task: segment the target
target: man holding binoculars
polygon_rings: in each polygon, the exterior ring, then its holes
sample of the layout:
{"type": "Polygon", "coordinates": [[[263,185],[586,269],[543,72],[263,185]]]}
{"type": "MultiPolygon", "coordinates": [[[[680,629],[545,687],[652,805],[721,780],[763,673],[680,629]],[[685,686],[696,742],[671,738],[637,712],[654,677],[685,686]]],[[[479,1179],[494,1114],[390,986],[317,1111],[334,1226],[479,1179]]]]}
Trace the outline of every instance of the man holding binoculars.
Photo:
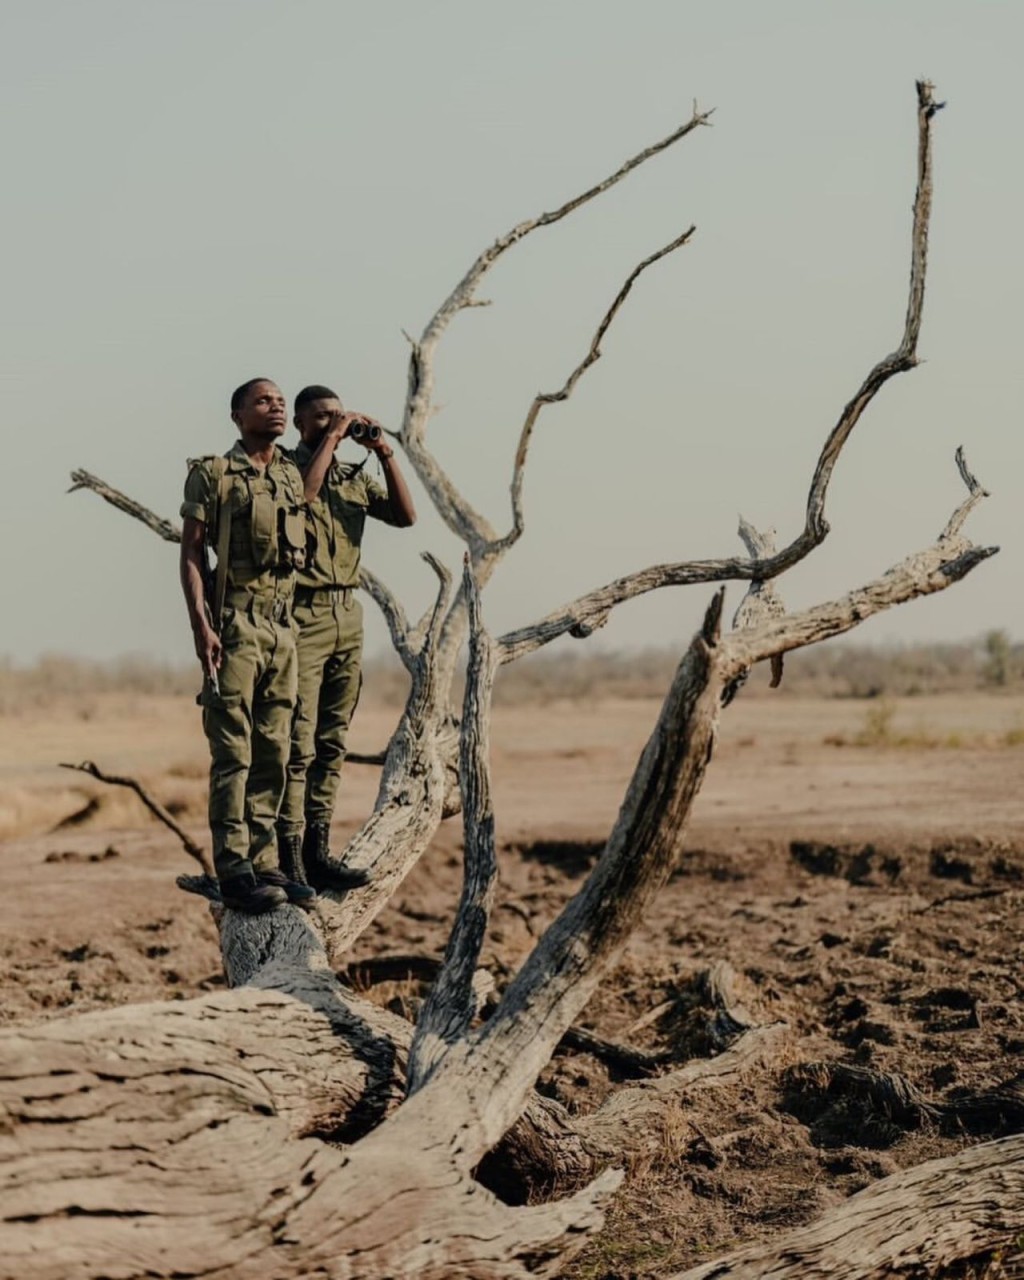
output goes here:
{"type": "Polygon", "coordinates": [[[321,889],[347,890],[368,880],[364,870],[347,867],[330,854],[330,829],[348,729],[361,688],[362,607],[355,593],[359,577],[360,551],[367,516],[398,527],[410,527],[417,518],[412,499],[381,426],[366,415],[347,412],[333,390],[320,385],[306,387],[296,396],[294,421],[302,439],[292,455],[303,476],[305,498],[308,504],[306,565],[297,575],[293,613],[298,629],[298,695],[284,797],[277,824],[279,858],[282,871],[289,879],[321,889]],[[338,445],[347,436],[370,451],[360,464],[341,462],[334,457],[338,445]],[[386,489],[364,472],[370,454],[375,454],[381,464],[386,489]]]}

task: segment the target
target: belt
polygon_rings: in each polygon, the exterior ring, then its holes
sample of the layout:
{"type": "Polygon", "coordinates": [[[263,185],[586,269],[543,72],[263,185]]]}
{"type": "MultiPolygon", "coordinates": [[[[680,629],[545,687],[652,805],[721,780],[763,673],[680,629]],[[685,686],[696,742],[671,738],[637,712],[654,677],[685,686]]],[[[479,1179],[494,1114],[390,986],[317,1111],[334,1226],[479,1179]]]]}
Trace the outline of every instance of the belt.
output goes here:
{"type": "Polygon", "coordinates": [[[273,595],[262,595],[240,591],[228,592],[225,597],[225,605],[255,615],[263,616],[275,621],[281,621],[288,617],[292,604],[291,596],[273,595]]]}
{"type": "Polygon", "coordinates": [[[355,588],[350,585],[332,584],[314,587],[298,584],[295,589],[295,603],[301,605],[312,604],[319,599],[332,598],[341,598],[344,604],[348,603],[355,588]]]}

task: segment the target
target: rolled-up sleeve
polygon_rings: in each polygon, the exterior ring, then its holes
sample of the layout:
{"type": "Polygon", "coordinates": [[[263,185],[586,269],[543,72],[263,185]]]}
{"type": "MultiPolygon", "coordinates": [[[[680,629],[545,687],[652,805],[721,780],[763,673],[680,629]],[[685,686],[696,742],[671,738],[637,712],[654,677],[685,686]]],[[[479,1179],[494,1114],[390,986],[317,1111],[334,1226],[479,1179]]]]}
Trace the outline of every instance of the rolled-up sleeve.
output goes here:
{"type": "Polygon", "coordinates": [[[210,471],[202,462],[191,462],[184,488],[184,499],[181,505],[180,514],[182,518],[191,518],[208,524],[212,490],[210,471]]]}

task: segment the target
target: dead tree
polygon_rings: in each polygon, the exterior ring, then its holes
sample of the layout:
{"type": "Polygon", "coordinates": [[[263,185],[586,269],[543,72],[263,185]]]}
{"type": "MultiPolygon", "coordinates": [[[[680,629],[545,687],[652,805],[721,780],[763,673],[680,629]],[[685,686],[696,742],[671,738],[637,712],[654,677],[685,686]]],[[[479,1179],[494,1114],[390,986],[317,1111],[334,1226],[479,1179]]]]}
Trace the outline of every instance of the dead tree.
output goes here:
{"type": "MultiPolygon", "coordinates": [[[[493,263],[524,237],[563,218],[708,121],[697,109],[683,126],[559,209],[517,225],[479,256],[412,345],[405,413],[397,438],[442,517],[467,547],[458,590],[441,564],[427,557],[439,580],[436,602],[414,626],[380,580],[364,575],[412,681],[408,702],[389,746],[373,813],[345,850],[349,863],[372,869],[371,883],[310,918],[290,906],[254,919],[228,911],[218,918],[229,992],[189,1002],[117,1009],[5,1033],[0,1039],[2,1198],[0,1210],[0,1269],[6,1277],[265,1276],[503,1278],[556,1274],[595,1229],[622,1176],[616,1166],[662,1107],[683,1089],[759,1068],[787,1029],[754,1024],[744,1009],[717,1020],[736,1038],[723,1053],[624,1088],[593,1116],[575,1120],[533,1093],[535,1080],[674,868],[692,803],[712,755],[719,715],[753,665],[845,632],[882,610],[953,585],[996,550],[969,542],[963,523],[984,492],[957,454],[968,495],[935,541],[861,588],[799,613],[785,613],[773,584],[826,538],[825,496],[841,451],[865,408],[889,378],[914,366],[923,301],[931,191],[932,86],[918,88],[918,164],[908,303],[901,345],[872,368],[826,438],[813,474],[801,531],[779,551],[747,525],[742,532],[750,555],[646,567],[590,592],[533,623],[493,638],[485,627],[480,590],[524,530],[523,489],[530,439],[545,406],[565,399],[600,355],[603,338],[642,272],[692,239],[691,227],[635,267],[602,318],[587,352],[559,390],[536,396],[523,424],[512,475],[510,524],[502,534],[460,494],[427,445],[436,349],[456,313],[480,303],[476,293],[493,263]],[[480,1022],[480,958],[495,878],[495,832],[489,785],[488,732],[491,692],[498,669],[564,634],[589,636],[619,603],[663,587],[732,580],[751,584],[733,631],[723,631],[723,590],[717,591],[681,661],[604,850],[590,875],[480,1022]],[[428,844],[460,785],[465,839],[463,892],[444,960],[414,1027],[342,988],[331,970],[337,956],[367,927],[428,844]],[[510,1206],[474,1176],[485,1157],[546,1172],[553,1193],[544,1203],[510,1206]],[[469,664],[460,725],[450,713],[451,679],[468,635],[469,664]]],[[[1013,1137],[870,1189],[872,1222],[926,1210],[943,1229],[905,1236],[921,1274],[992,1249],[1021,1229],[1024,1139],[1013,1137]],[[980,1197],[962,1194],[967,1181],[986,1188],[980,1197]]],[[[882,1227],[859,1236],[860,1252],[835,1249],[845,1224],[807,1229],[797,1243],[805,1275],[881,1275],[893,1252],[882,1227]]],[[[793,1275],[785,1240],[772,1255],[731,1259],[696,1274],[793,1275]]],[[[177,530],[83,471],[74,486],[92,488],[172,541],[177,530]]]]}

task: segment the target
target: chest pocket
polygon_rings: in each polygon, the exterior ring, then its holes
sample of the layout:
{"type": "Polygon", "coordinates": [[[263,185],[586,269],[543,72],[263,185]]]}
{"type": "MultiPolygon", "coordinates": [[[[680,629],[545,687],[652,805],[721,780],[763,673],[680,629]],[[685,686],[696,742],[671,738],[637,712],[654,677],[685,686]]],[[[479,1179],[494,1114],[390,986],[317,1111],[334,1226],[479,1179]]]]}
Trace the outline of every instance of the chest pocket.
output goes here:
{"type": "Polygon", "coordinates": [[[367,506],[354,495],[346,492],[344,488],[331,489],[329,496],[331,514],[344,538],[352,547],[360,547],[367,515],[367,506]]]}
{"type": "Polygon", "coordinates": [[[302,511],[294,497],[285,487],[277,489],[267,477],[246,477],[235,480],[230,499],[232,506],[231,547],[232,561],[237,564],[247,564],[259,572],[274,568],[299,568],[304,564],[306,555],[306,528],[302,511]]]}
{"type": "Polygon", "coordinates": [[[243,478],[239,477],[234,480],[228,499],[230,506],[230,558],[233,566],[251,566],[254,560],[251,531],[252,519],[252,501],[248,486],[243,478]]]}
{"type": "Polygon", "coordinates": [[[278,559],[278,506],[267,479],[261,477],[250,482],[251,506],[249,523],[253,562],[260,569],[276,566],[278,559]]]}
{"type": "Polygon", "coordinates": [[[279,508],[279,541],[282,564],[288,567],[303,568],[307,559],[307,529],[304,515],[298,510],[287,510],[279,508]]]}

